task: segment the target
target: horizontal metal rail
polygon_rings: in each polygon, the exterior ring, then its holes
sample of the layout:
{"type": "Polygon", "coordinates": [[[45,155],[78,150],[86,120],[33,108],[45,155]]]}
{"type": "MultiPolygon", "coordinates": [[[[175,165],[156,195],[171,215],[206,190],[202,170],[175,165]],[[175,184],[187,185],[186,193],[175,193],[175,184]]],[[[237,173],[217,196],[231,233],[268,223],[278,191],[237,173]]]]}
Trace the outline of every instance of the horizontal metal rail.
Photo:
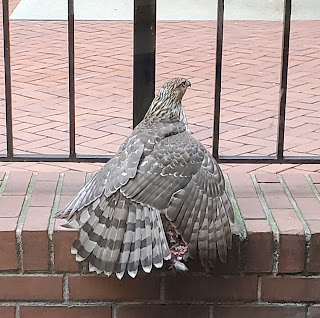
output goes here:
{"type": "Polygon", "coordinates": [[[320,157],[318,156],[285,156],[282,158],[278,158],[274,156],[219,156],[218,160],[217,161],[221,163],[230,163],[257,164],[320,164],[320,157]]]}
{"type": "Polygon", "coordinates": [[[74,157],[71,157],[68,155],[55,154],[45,155],[29,154],[26,154],[22,155],[14,155],[13,157],[9,157],[2,155],[0,155],[0,161],[5,162],[106,162],[112,158],[112,155],[78,155],[74,157]]]}

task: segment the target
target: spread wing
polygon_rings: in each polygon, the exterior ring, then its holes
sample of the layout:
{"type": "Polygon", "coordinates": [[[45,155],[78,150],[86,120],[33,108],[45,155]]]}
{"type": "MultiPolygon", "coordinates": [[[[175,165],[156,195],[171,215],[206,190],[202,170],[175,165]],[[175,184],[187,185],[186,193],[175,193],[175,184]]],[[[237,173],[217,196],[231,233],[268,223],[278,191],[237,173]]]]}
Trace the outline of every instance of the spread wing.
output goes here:
{"type": "Polygon", "coordinates": [[[124,196],[138,203],[164,211],[167,217],[188,245],[190,256],[195,257],[197,249],[202,263],[205,267],[214,266],[217,251],[221,261],[226,262],[227,248],[231,248],[231,236],[230,221],[233,221],[233,212],[225,190],[224,180],[221,170],[209,152],[196,140],[186,132],[167,137],[154,147],[153,151],[140,162],[135,178],[129,180],[120,190],[124,196]]]}
{"type": "Polygon", "coordinates": [[[138,167],[144,157],[153,151],[154,147],[160,140],[168,135],[176,134],[186,129],[181,122],[155,122],[149,129],[143,126],[143,123],[137,126],[130,137],[121,145],[116,155],[82,188],[70,203],[55,215],[59,218],[66,218],[69,222],[73,216],[86,207],[94,203],[98,199],[104,196],[108,198],[124,185],[131,179],[135,177],[137,172],[138,167]]]}

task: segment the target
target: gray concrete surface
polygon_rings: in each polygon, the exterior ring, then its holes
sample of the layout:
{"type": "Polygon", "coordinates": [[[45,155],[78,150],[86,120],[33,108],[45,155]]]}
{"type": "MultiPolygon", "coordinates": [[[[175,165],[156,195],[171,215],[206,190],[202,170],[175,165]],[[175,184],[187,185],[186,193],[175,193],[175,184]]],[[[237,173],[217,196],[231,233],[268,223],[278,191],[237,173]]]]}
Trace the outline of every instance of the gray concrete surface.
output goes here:
{"type": "MultiPolygon", "coordinates": [[[[212,20],[216,19],[216,14],[217,0],[157,0],[157,16],[158,20],[212,20]]],[[[75,0],[75,18],[78,20],[132,20],[133,16],[133,0],[75,0]]],[[[225,18],[229,20],[281,20],[283,13],[283,0],[225,0],[225,18]]],[[[11,15],[11,19],[44,20],[67,20],[67,0],[22,0],[11,15]]],[[[298,20],[320,20],[320,0],[293,0],[293,5],[292,18],[298,20]]]]}

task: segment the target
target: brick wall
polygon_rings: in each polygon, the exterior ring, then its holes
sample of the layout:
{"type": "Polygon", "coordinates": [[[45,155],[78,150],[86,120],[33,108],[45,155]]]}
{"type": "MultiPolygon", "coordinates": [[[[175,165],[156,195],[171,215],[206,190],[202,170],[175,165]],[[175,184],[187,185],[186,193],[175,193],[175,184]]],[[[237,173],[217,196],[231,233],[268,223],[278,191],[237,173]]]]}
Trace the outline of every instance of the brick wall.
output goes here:
{"type": "Polygon", "coordinates": [[[0,198],[0,318],[77,317],[91,318],[185,317],[231,318],[235,317],[310,318],[320,317],[320,175],[262,175],[234,174],[227,176],[228,191],[231,195],[236,215],[233,246],[226,265],[218,264],[212,273],[205,273],[196,260],[188,262],[189,272],[182,274],[164,268],[148,274],[140,273],[136,279],[126,277],[122,280],[88,274],[87,264],[78,264],[70,253],[70,247],[78,232],[58,226],[64,221],[53,219],[54,213],[72,197],[89,176],[82,173],[45,173],[31,174],[19,172],[1,175],[0,198]]]}

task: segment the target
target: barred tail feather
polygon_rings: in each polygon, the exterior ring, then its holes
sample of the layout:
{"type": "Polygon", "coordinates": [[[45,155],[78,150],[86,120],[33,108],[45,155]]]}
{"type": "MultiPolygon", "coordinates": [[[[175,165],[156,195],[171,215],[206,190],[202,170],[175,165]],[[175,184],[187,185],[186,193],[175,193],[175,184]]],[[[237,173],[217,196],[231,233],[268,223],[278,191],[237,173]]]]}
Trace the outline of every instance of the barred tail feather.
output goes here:
{"type": "Polygon", "coordinates": [[[86,222],[81,226],[78,239],[74,242],[72,253],[76,255],[76,261],[82,261],[88,258],[89,266],[89,270],[109,276],[114,272],[119,279],[123,277],[126,271],[132,277],[136,277],[140,263],[145,272],[149,273],[152,269],[152,265],[159,268],[163,265],[163,259],[169,259],[171,255],[165,235],[159,211],[148,207],[142,206],[138,203],[133,203],[119,192],[109,198],[97,198],[94,203],[72,215],[69,222],[79,224],[86,222]]]}

